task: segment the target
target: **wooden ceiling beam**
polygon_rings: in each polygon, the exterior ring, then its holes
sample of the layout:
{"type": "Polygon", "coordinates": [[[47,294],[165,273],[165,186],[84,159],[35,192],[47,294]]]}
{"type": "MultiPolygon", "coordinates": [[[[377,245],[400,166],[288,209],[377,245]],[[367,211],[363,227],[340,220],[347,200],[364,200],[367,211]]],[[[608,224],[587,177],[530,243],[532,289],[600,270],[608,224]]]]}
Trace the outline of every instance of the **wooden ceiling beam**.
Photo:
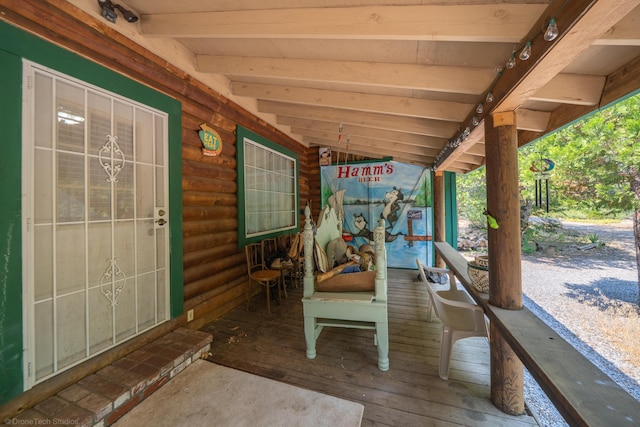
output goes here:
{"type": "Polygon", "coordinates": [[[483,157],[485,156],[485,145],[484,138],[483,138],[473,143],[475,144],[470,144],[469,148],[464,153],[471,154],[483,157]]]}
{"type": "Polygon", "coordinates": [[[474,105],[464,103],[405,97],[352,92],[348,92],[286,86],[241,82],[232,82],[232,89],[235,95],[255,98],[259,99],[347,109],[398,115],[459,122],[463,120],[474,105]]]}
{"type": "MultiPolygon", "coordinates": [[[[409,144],[405,144],[394,140],[385,140],[352,135],[343,134],[342,139],[342,143],[345,145],[347,140],[357,143],[371,144],[372,147],[383,147],[388,146],[411,153],[420,154],[426,154],[434,157],[437,155],[441,148],[436,146],[409,144]]],[[[301,129],[293,127],[291,129],[292,133],[300,135],[304,137],[311,137],[320,138],[328,140],[334,140],[338,142],[335,133],[311,129],[301,129]]]]}
{"type": "MultiPolygon", "coordinates": [[[[417,164],[424,166],[433,161],[434,156],[412,153],[389,146],[381,146],[373,145],[364,141],[364,144],[352,141],[347,148],[345,143],[339,144],[333,140],[310,136],[305,138],[305,142],[311,146],[331,147],[333,151],[343,153],[347,152],[352,154],[365,155],[371,157],[374,152],[376,158],[385,157],[393,157],[394,160],[417,164]]],[[[459,158],[451,167],[453,171],[467,171],[473,169],[483,162],[483,158],[475,157],[466,155],[459,158]]]]}
{"type": "Polygon", "coordinates": [[[322,60],[281,58],[196,55],[197,69],[201,72],[227,75],[269,78],[283,78],[301,81],[309,81],[342,83],[422,90],[428,91],[478,95],[482,94],[495,78],[495,70],[486,68],[453,67],[409,64],[398,64],[374,62],[322,60]]]}
{"type": "MultiPolygon", "coordinates": [[[[390,141],[422,147],[433,147],[439,150],[446,144],[446,139],[393,130],[380,129],[376,129],[368,127],[349,124],[343,126],[343,138],[348,134],[354,135],[377,140],[390,141]]],[[[313,120],[301,118],[278,115],[276,119],[278,124],[289,126],[295,134],[303,135],[307,130],[314,131],[320,131],[327,132],[337,140],[339,128],[339,123],[313,120]]]]}
{"type": "MultiPolygon", "coordinates": [[[[349,150],[349,154],[354,154],[375,159],[379,159],[389,157],[394,161],[410,164],[412,164],[423,167],[428,164],[421,160],[415,157],[412,157],[400,152],[393,154],[388,154],[382,155],[378,153],[374,155],[370,152],[366,152],[359,150],[349,150]]],[[[474,169],[478,166],[475,166],[463,163],[453,163],[447,170],[451,172],[461,173],[464,174],[474,169]]],[[[338,148],[332,147],[333,154],[337,160],[339,155],[340,161],[343,161],[344,157],[343,156],[345,152],[343,148],[338,148]]]]}
{"type": "Polygon", "coordinates": [[[426,164],[434,160],[434,156],[408,153],[404,151],[398,150],[391,147],[383,147],[379,148],[369,144],[350,143],[347,150],[345,142],[339,145],[336,141],[312,137],[305,137],[304,141],[310,145],[315,145],[334,148],[344,152],[353,153],[351,152],[368,153],[368,155],[374,153],[382,157],[396,157],[409,158],[419,163],[426,164]]]}
{"type": "Polygon", "coordinates": [[[640,89],[640,55],[617,70],[608,76],[605,85],[599,106],[604,107],[640,89]]]}
{"type": "Polygon", "coordinates": [[[476,130],[470,134],[468,138],[461,142],[460,146],[450,154],[443,160],[439,164],[437,169],[440,170],[449,171],[451,166],[457,162],[458,162],[460,157],[471,147],[477,143],[484,140],[484,124],[482,123],[474,129],[476,130]]]}
{"type": "MultiPolygon", "coordinates": [[[[414,155],[425,156],[433,159],[439,151],[437,148],[412,146],[395,142],[375,140],[356,136],[350,136],[349,138],[345,135],[340,143],[343,146],[356,146],[369,147],[375,151],[386,150],[396,152],[403,152],[409,155],[414,155]]],[[[338,145],[338,142],[334,135],[320,131],[308,131],[303,134],[305,141],[310,139],[327,141],[326,144],[332,143],[331,146],[338,145]]],[[[297,133],[293,129],[292,132],[297,133]]]]}
{"type": "Polygon", "coordinates": [[[468,164],[477,166],[478,165],[482,165],[484,162],[484,155],[480,156],[472,155],[467,152],[461,154],[458,158],[458,162],[463,162],[468,164]]]}
{"type": "Polygon", "coordinates": [[[640,90],[640,57],[638,57],[614,72],[607,77],[602,91],[601,98],[598,105],[562,105],[550,113],[549,122],[546,128],[539,133],[528,134],[524,132],[519,132],[519,143],[520,147],[544,135],[554,131],[565,125],[589,114],[599,108],[604,108],[626,96],[640,90]]]}
{"type": "Polygon", "coordinates": [[[528,61],[520,61],[521,67],[516,66],[510,73],[505,73],[501,79],[496,83],[494,97],[497,96],[492,112],[514,111],[528,99],[540,90],[622,18],[633,10],[638,4],[637,0],[579,0],[566,3],[566,7],[560,8],[557,13],[556,19],[560,29],[560,35],[556,40],[550,43],[543,40],[541,33],[533,43],[541,46],[542,52],[538,52],[536,56],[528,61]]]}
{"type": "Polygon", "coordinates": [[[630,46],[640,46],[640,6],[637,7],[607,31],[598,39],[594,43],[594,45],[630,46]]]}
{"type": "Polygon", "coordinates": [[[520,109],[516,110],[516,125],[519,130],[524,130],[537,131],[541,132],[547,129],[551,113],[518,108],[520,109]]]}
{"type": "MultiPolygon", "coordinates": [[[[360,150],[355,148],[348,151],[348,154],[360,156],[371,159],[375,160],[377,159],[381,159],[385,157],[391,157],[380,153],[373,153],[370,151],[364,150],[360,150]]],[[[338,153],[345,153],[345,150],[337,150],[332,147],[332,155],[338,160],[338,153]]],[[[307,141],[304,143],[310,146],[322,147],[326,147],[329,145],[319,144],[314,144],[307,141]]],[[[344,162],[344,157],[339,158],[344,162]]]]}
{"type": "Polygon", "coordinates": [[[541,137],[545,135],[544,132],[536,132],[523,130],[519,130],[518,133],[518,146],[520,147],[524,146],[541,137]]]}
{"type": "MultiPolygon", "coordinates": [[[[494,100],[491,104],[485,105],[484,113],[478,119],[482,120],[486,115],[506,111],[515,111],[532,96],[539,91],[607,31],[638,6],[638,0],[576,0],[569,2],[562,0],[553,0],[546,11],[531,29],[525,40],[532,40],[532,54],[528,61],[517,61],[515,67],[499,75],[492,89],[494,100]],[[544,28],[553,15],[560,29],[560,36],[555,40],[549,43],[543,39],[544,28]]],[[[469,145],[462,142],[461,146],[448,148],[442,152],[434,167],[439,169],[447,163],[448,157],[457,152],[464,151],[469,145]]],[[[475,141],[484,140],[484,126],[478,126],[472,130],[468,139],[475,141]],[[483,134],[481,138],[475,134],[483,134]]],[[[472,112],[464,123],[470,122],[474,112],[472,112]]]]}
{"type": "Polygon", "coordinates": [[[559,74],[552,79],[535,93],[529,100],[534,101],[552,102],[564,104],[587,105],[598,105],[606,79],[604,76],[591,76],[568,74],[559,74]]]}
{"type": "Polygon", "coordinates": [[[258,101],[258,110],[265,113],[325,121],[336,123],[352,124],[374,128],[392,130],[436,137],[446,138],[453,134],[457,128],[456,123],[418,118],[406,117],[375,113],[368,113],[355,111],[308,106],[303,108],[299,105],[280,103],[269,101],[258,101]]]}
{"type": "Polygon", "coordinates": [[[522,29],[532,27],[535,18],[545,10],[546,4],[429,5],[330,7],[190,13],[146,14],[141,17],[141,31],[147,37],[196,38],[290,38],[294,39],[431,40],[514,43],[522,40],[522,29]]]}

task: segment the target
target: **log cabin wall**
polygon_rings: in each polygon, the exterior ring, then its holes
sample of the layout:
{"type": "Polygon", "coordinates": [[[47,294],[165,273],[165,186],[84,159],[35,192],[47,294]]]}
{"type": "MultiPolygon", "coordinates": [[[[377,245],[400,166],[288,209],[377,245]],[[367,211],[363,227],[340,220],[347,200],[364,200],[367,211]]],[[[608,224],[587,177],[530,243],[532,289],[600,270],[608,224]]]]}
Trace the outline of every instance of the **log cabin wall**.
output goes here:
{"type": "Polygon", "coordinates": [[[235,128],[240,125],[299,155],[299,195],[301,203],[313,197],[315,207],[319,206],[319,176],[309,176],[319,173],[317,148],[306,148],[280,131],[219,94],[191,76],[112,29],[106,21],[96,19],[69,3],[61,0],[33,2],[12,2],[9,7],[0,4],[0,16],[4,21],[131,78],[180,101],[182,105],[182,154],[184,305],[185,310],[194,309],[195,321],[189,326],[197,328],[218,317],[244,301],[247,281],[244,253],[237,245],[237,196],[235,128]],[[207,123],[219,133],[223,141],[223,152],[217,157],[202,156],[198,132],[201,123],[207,123]],[[310,188],[310,183],[318,188],[310,188]]]}

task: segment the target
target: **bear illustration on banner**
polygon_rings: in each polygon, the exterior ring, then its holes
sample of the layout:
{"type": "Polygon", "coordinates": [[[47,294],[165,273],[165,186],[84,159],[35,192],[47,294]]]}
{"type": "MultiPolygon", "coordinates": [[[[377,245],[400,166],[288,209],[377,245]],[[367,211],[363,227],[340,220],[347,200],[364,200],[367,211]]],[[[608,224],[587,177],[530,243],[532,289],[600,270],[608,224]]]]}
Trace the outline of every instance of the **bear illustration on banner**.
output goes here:
{"type": "Polygon", "coordinates": [[[384,220],[388,267],[415,269],[415,258],[418,257],[431,266],[432,243],[431,245],[432,222],[431,172],[427,169],[414,165],[388,161],[381,162],[345,164],[321,167],[321,180],[322,208],[330,204],[343,219],[343,238],[351,245],[357,248],[364,244],[370,244],[373,237],[373,229],[380,220],[384,220]]]}

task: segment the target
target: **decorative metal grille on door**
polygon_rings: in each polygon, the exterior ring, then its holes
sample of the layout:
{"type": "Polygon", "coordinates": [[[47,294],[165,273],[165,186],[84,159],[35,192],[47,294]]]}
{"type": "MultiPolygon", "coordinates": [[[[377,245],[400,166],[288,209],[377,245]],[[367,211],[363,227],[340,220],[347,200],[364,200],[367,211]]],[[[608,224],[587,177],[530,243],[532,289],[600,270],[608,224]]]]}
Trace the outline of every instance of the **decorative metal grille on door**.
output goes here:
{"type": "Polygon", "coordinates": [[[168,319],[168,264],[167,153],[167,116],[168,115],[25,61],[23,171],[25,231],[24,235],[25,261],[25,383],[27,388],[87,359],[168,319]]]}

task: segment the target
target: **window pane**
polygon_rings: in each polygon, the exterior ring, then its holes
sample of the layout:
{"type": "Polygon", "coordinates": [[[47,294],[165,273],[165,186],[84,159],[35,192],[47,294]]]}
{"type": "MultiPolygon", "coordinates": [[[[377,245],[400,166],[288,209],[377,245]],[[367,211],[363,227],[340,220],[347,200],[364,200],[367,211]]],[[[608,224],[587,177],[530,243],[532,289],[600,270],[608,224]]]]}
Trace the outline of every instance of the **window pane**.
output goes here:
{"type": "Polygon", "coordinates": [[[111,101],[108,97],[91,92],[88,95],[88,101],[89,121],[88,125],[89,139],[88,143],[89,147],[88,152],[92,155],[98,155],[99,151],[107,143],[107,135],[112,135],[111,126],[111,101]]]}
{"type": "Polygon", "coordinates": [[[246,238],[293,228],[297,225],[297,218],[291,214],[295,207],[296,194],[295,169],[296,165],[295,160],[279,152],[260,145],[244,137],[244,175],[245,179],[243,192],[245,207],[244,213],[246,238]]]}
{"type": "Polygon", "coordinates": [[[83,224],[75,224],[71,225],[58,225],[56,231],[56,275],[57,293],[58,295],[79,290],[85,288],[85,229],[83,224]]]}
{"type": "Polygon", "coordinates": [[[57,164],[58,175],[57,184],[57,218],[59,222],[79,221],[84,220],[85,189],[84,188],[84,162],[81,156],[58,152],[57,164]]]}
{"type": "Polygon", "coordinates": [[[133,160],[133,106],[116,101],[114,103],[114,120],[115,136],[117,136],[117,141],[120,149],[127,160],[133,160]]]}
{"type": "Polygon", "coordinates": [[[155,240],[155,235],[153,218],[146,220],[138,220],[136,223],[137,244],[136,251],[138,273],[140,274],[152,271],[155,269],[155,251],[156,247],[155,240]]]}
{"type": "Polygon", "coordinates": [[[153,325],[155,321],[156,308],[154,303],[155,299],[156,286],[154,273],[139,276],[137,286],[137,306],[138,330],[144,330],[153,325]]]}
{"type": "Polygon", "coordinates": [[[104,169],[100,163],[98,157],[92,157],[89,157],[89,196],[88,200],[89,206],[89,220],[93,221],[102,220],[107,220],[111,219],[111,184],[108,180],[108,176],[104,169]]]}
{"type": "Polygon", "coordinates": [[[133,170],[134,166],[132,162],[126,162],[116,178],[118,180],[114,184],[114,194],[116,210],[116,219],[132,219],[134,216],[134,182],[133,178],[134,174],[133,170]]]}
{"type": "Polygon", "coordinates": [[[154,218],[154,201],[153,182],[154,170],[152,166],[138,164],[136,169],[137,207],[137,218],[154,218]]]}
{"type": "Polygon", "coordinates": [[[35,91],[38,95],[38,101],[34,106],[34,121],[38,127],[38,135],[34,142],[36,146],[50,148],[52,147],[52,126],[57,117],[52,120],[53,110],[53,79],[49,76],[43,75],[40,73],[36,73],[35,80],[35,91]]]}
{"type": "Polygon", "coordinates": [[[135,112],[136,119],[135,128],[135,158],[137,162],[147,163],[151,164],[153,161],[153,154],[154,144],[149,144],[149,141],[154,141],[153,137],[153,116],[150,112],[137,108],[135,112]]]}
{"type": "MultiPolygon", "coordinates": [[[[88,241],[91,243],[88,248],[88,261],[87,265],[88,271],[88,287],[94,287],[99,286],[106,271],[108,270],[112,256],[112,230],[110,222],[102,222],[100,223],[91,223],[87,225],[88,241]]],[[[103,297],[103,302],[108,302],[103,297]]]]}
{"type": "Polygon", "coordinates": [[[113,342],[113,311],[110,306],[109,302],[102,293],[99,288],[94,288],[89,290],[89,311],[90,315],[89,336],[89,353],[93,354],[110,346],[113,342]]]}
{"type": "Polygon", "coordinates": [[[35,335],[35,352],[36,378],[39,379],[53,372],[54,367],[53,342],[53,327],[54,323],[53,314],[53,303],[52,300],[36,304],[34,308],[34,319],[35,323],[34,327],[35,335]]]}
{"type": "Polygon", "coordinates": [[[84,358],[86,354],[86,335],[85,296],[84,291],[57,298],[56,320],[57,324],[57,368],[60,369],[84,358]]]}
{"type": "Polygon", "coordinates": [[[164,146],[163,142],[165,138],[165,125],[166,121],[160,116],[155,116],[155,140],[156,144],[155,148],[156,164],[159,165],[164,165],[165,163],[164,146]]]}
{"type": "Polygon", "coordinates": [[[117,305],[115,305],[115,322],[116,342],[120,342],[136,333],[136,314],[134,281],[130,279],[128,280],[118,280],[113,283],[113,288],[115,292],[121,291],[120,292],[117,305]]]}
{"type": "Polygon", "coordinates": [[[34,246],[34,257],[39,260],[38,268],[34,272],[35,301],[37,302],[53,296],[53,227],[50,225],[38,225],[35,227],[34,246]]]}
{"type": "Polygon", "coordinates": [[[155,202],[157,207],[166,207],[165,196],[165,186],[164,184],[165,180],[164,176],[165,172],[165,167],[156,167],[155,170],[156,174],[155,178],[156,178],[155,184],[156,192],[156,198],[155,202]]]}
{"type": "Polygon", "coordinates": [[[156,282],[157,290],[157,320],[158,322],[162,321],[166,319],[166,302],[167,302],[165,297],[166,293],[165,276],[165,269],[157,270],[157,278],[156,282]]]}
{"type": "Polygon", "coordinates": [[[53,221],[53,208],[52,204],[53,192],[52,185],[53,177],[52,150],[36,149],[34,161],[35,169],[39,173],[35,174],[35,181],[34,214],[35,224],[50,223],[53,221]]]}
{"type": "Polygon", "coordinates": [[[57,149],[62,150],[80,152],[84,152],[84,123],[85,119],[84,104],[84,90],[73,85],[58,80],[56,87],[57,133],[57,149]]]}

